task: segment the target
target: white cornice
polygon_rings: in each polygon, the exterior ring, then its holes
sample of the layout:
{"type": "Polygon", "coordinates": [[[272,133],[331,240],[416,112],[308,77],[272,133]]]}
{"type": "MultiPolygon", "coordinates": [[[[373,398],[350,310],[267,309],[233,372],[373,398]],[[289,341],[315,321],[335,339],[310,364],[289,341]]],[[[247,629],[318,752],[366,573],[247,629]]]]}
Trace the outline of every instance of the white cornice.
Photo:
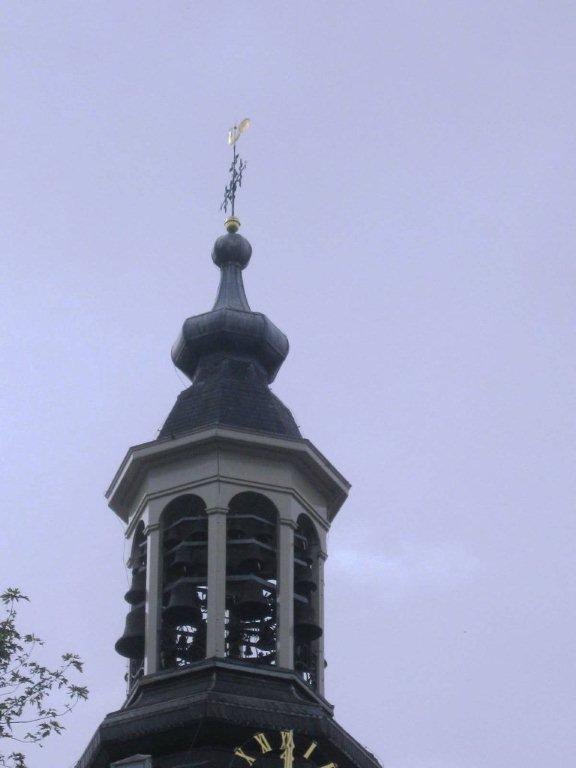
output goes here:
{"type": "Polygon", "coordinates": [[[134,446],[129,449],[105,494],[111,508],[126,522],[128,514],[128,500],[150,467],[172,460],[196,450],[200,451],[217,446],[236,447],[241,449],[271,452],[293,462],[318,485],[322,488],[328,502],[329,518],[333,519],[346,498],[351,485],[309,440],[281,438],[262,433],[221,427],[194,431],[182,437],[153,441],[134,446]]]}

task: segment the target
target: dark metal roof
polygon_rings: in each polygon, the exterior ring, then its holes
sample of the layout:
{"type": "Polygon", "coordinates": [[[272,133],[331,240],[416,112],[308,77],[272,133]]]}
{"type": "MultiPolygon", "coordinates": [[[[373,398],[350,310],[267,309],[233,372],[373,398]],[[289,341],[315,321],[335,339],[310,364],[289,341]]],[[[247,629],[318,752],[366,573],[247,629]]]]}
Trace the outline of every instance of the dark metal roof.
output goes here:
{"type": "Polygon", "coordinates": [[[217,298],[212,311],[187,318],[172,350],[173,363],[190,378],[192,385],[180,394],[159,435],[160,439],[178,436],[202,427],[218,425],[263,432],[283,437],[302,438],[290,410],[268,389],[289,351],[288,339],[265,315],[251,311],[244,291],[242,272],[249,262],[252,250],[249,242],[239,234],[230,232],[217,239],[211,256],[222,272],[217,298]]]}
{"type": "Polygon", "coordinates": [[[201,427],[216,426],[225,426],[263,432],[283,437],[301,438],[301,434],[290,411],[269,388],[266,375],[254,361],[230,358],[224,354],[204,361],[199,368],[191,386],[181,393],[160,432],[159,438],[176,437],[201,427]]]}
{"type": "Polygon", "coordinates": [[[258,670],[258,674],[225,661],[207,660],[190,669],[172,673],[159,673],[142,678],[124,709],[109,714],[98,729],[75,768],[108,768],[110,762],[138,753],[151,754],[157,767],[171,766],[188,767],[208,759],[208,765],[225,768],[230,765],[234,748],[258,730],[277,732],[282,729],[293,729],[295,734],[306,735],[317,741],[322,752],[342,768],[381,768],[376,758],[346,732],[333,718],[331,706],[299,680],[295,673],[273,668],[258,670]]]}

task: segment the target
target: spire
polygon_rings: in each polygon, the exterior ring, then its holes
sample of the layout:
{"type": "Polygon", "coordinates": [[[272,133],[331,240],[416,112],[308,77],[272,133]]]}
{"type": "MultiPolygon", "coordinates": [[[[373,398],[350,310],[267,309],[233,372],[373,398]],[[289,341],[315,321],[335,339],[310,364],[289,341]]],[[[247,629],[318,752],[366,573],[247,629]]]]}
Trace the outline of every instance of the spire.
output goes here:
{"type": "Polygon", "coordinates": [[[244,288],[242,274],[253,254],[249,241],[237,232],[241,222],[234,216],[236,196],[246,165],[237,154],[236,143],[249,124],[247,119],[230,129],[228,141],[234,150],[229,179],[221,208],[226,211],[231,207],[231,214],[225,222],[227,233],[217,238],[212,251],[212,259],[221,272],[217,297],[211,311],[187,318],[172,350],[172,362],[191,380],[192,385],[180,395],[160,433],[160,438],[171,437],[211,425],[223,425],[253,431],[265,432],[286,437],[301,438],[300,432],[290,412],[269,388],[289,351],[288,339],[265,315],[251,310],[244,288]]]}
{"type": "Polygon", "coordinates": [[[221,271],[217,298],[211,311],[187,318],[172,349],[172,362],[191,380],[192,385],[180,395],[160,433],[160,439],[186,433],[202,427],[218,424],[300,439],[300,432],[289,409],[268,389],[289,352],[288,338],[264,314],[252,311],[247,300],[241,274],[251,258],[252,248],[247,239],[237,233],[230,231],[216,240],[211,257],[221,271]]]}
{"type": "Polygon", "coordinates": [[[201,361],[218,353],[227,357],[251,361],[264,371],[269,384],[273,381],[289,350],[288,338],[265,315],[251,311],[245,293],[242,278],[242,270],[248,264],[252,251],[250,243],[238,233],[227,233],[216,240],[211,257],[221,270],[220,284],[216,301],[210,312],[188,318],[184,323],[182,330],[172,350],[172,358],[175,365],[193,381],[201,361]]]}

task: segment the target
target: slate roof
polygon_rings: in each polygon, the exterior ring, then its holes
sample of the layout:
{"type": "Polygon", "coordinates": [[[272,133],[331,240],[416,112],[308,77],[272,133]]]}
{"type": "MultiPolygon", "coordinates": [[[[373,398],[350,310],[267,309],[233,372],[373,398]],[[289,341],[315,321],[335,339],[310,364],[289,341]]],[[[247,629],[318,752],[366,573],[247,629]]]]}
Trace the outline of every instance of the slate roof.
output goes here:
{"type": "Polygon", "coordinates": [[[160,439],[180,436],[201,427],[225,426],[258,431],[282,437],[297,438],[303,437],[290,411],[269,388],[266,374],[255,361],[237,359],[223,355],[202,363],[191,386],[180,394],[159,435],[160,439]]]}

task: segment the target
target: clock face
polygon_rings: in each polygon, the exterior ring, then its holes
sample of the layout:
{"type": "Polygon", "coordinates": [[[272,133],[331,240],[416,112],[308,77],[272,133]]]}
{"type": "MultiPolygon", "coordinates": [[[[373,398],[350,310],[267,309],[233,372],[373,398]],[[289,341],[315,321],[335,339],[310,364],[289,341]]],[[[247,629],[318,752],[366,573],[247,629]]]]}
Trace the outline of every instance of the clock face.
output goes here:
{"type": "Polygon", "coordinates": [[[282,731],[257,732],[241,745],[235,748],[233,758],[230,764],[230,768],[338,768],[337,764],[329,760],[322,752],[317,742],[309,737],[301,734],[296,734],[291,730],[280,730],[282,731]]]}

